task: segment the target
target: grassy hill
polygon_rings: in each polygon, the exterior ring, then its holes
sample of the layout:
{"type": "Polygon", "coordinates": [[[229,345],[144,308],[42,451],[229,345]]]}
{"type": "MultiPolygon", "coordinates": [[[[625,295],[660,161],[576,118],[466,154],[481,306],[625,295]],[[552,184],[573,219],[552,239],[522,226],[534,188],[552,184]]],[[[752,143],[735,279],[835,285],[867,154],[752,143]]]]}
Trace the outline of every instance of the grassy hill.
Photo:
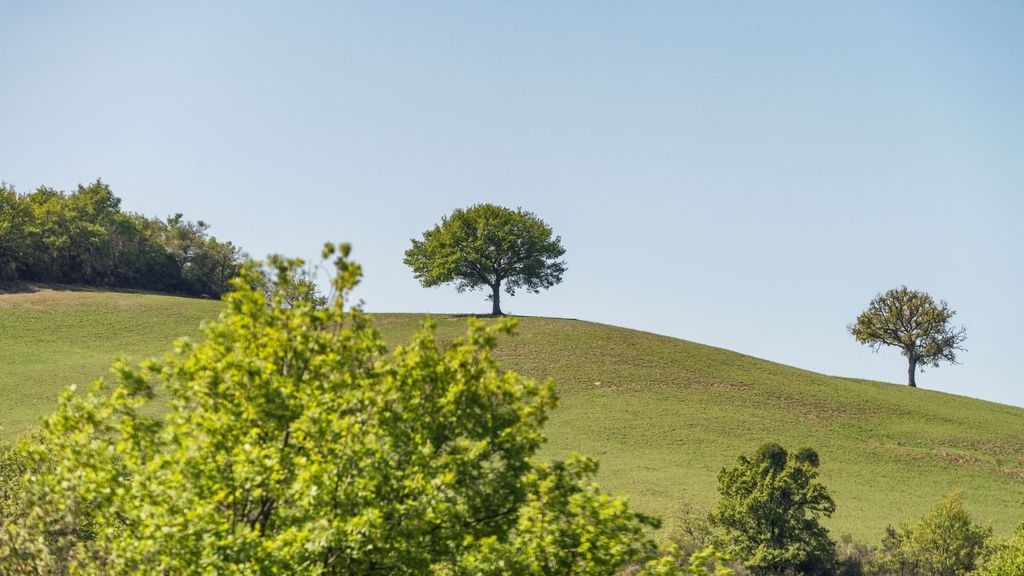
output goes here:
{"type": "Polygon", "coordinates": [[[85,289],[57,290],[42,288],[28,292],[0,294],[0,440],[10,440],[33,425],[53,408],[58,392],[73,382],[83,386],[99,376],[106,376],[113,360],[122,353],[134,360],[167,353],[174,339],[183,336],[198,336],[200,321],[215,316],[220,307],[219,301],[123,292],[107,292],[85,289]]]}
{"type": "MultiPolygon", "coordinates": [[[[888,523],[923,512],[947,492],[962,488],[971,511],[1005,535],[1024,515],[1024,409],[897,385],[822,375],[691,342],[620,328],[573,320],[523,318],[518,336],[502,341],[498,351],[507,366],[528,375],[555,379],[562,402],[548,425],[548,456],[559,457],[575,450],[601,459],[601,482],[613,492],[627,493],[637,508],[662,516],[670,525],[684,503],[706,507],[714,501],[717,471],[765,440],[777,440],[789,447],[814,446],[823,458],[823,479],[833,492],[839,508],[829,527],[867,541],[878,541],[888,523]]],[[[138,294],[60,291],[0,295],[0,420],[8,440],[50,409],[56,390],[73,382],[83,383],[101,374],[120,350],[136,358],[165,352],[174,336],[195,335],[198,322],[217,313],[217,302],[138,294]]],[[[389,343],[405,342],[422,317],[417,315],[378,314],[377,321],[389,343]]],[[[464,318],[436,317],[441,335],[451,337],[463,331],[464,318]]]]}

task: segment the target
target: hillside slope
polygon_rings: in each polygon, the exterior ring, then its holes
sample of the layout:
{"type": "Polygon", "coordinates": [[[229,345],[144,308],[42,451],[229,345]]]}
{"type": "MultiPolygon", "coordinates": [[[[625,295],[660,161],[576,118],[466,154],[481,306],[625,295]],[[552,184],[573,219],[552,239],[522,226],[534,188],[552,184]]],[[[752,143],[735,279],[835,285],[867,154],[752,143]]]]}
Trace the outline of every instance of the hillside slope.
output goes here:
{"type": "Polygon", "coordinates": [[[215,316],[220,307],[220,301],[124,292],[106,292],[88,289],[59,289],[41,288],[35,291],[0,295],[0,441],[9,440],[33,425],[53,408],[58,392],[70,384],[86,385],[97,377],[107,375],[113,360],[123,353],[131,359],[140,359],[167,353],[175,339],[182,336],[198,336],[200,321],[215,316]]]}
{"type": "MultiPolygon", "coordinates": [[[[711,347],[647,333],[574,320],[522,318],[517,336],[502,340],[498,352],[506,366],[530,376],[554,378],[562,401],[548,425],[548,456],[561,457],[575,450],[601,459],[601,481],[609,490],[628,494],[636,508],[662,516],[670,525],[684,503],[706,507],[714,501],[717,470],[765,440],[777,440],[790,447],[812,446],[820,450],[824,479],[836,498],[839,510],[829,525],[838,533],[851,533],[860,540],[878,541],[886,525],[908,515],[919,515],[948,491],[963,488],[967,503],[979,518],[992,523],[1000,533],[1008,533],[1024,515],[1024,410],[967,398],[895,385],[826,376],[711,347]]],[[[0,439],[10,439],[52,408],[57,390],[104,374],[112,359],[121,351],[134,358],[165,353],[176,336],[196,335],[199,322],[216,314],[218,302],[139,294],[60,291],[0,295],[0,439]]],[[[423,318],[419,315],[377,314],[377,323],[389,343],[403,343],[423,318]]],[[[436,317],[439,332],[447,339],[464,331],[464,318],[436,317]]]]}
{"type": "MultiPolygon", "coordinates": [[[[548,424],[549,455],[561,457],[575,450],[601,459],[601,480],[608,489],[630,495],[633,504],[672,523],[684,503],[704,508],[714,503],[717,472],[768,439],[789,447],[814,446],[822,456],[822,478],[832,491],[839,509],[830,524],[835,531],[873,542],[881,538],[887,524],[921,514],[948,492],[962,488],[970,510],[1005,534],[1024,517],[1024,409],[899,385],[827,376],[700,344],[627,329],[574,320],[522,318],[517,336],[500,343],[499,354],[506,366],[532,376],[554,378],[562,403],[548,424]]],[[[389,342],[405,341],[422,317],[415,315],[377,315],[377,321],[389,342]]],[[[438,317],[438,330],[449,337],[463,330],[463,319],[438,317]]]]}

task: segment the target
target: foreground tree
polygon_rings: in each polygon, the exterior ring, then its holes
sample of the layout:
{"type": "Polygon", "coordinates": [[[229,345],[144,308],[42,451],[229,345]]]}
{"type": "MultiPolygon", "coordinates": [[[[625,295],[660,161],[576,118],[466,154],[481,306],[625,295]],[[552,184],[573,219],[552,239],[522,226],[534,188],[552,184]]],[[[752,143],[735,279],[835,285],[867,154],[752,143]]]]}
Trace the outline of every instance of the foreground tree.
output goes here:
{"type": "Polygon", "coordinates": [[[533,458],[543,441],[541,427],[555,403],[552,382],[527,379],[499,368],[491,353],[499,334],[511,331],[515,322],[503,319],[489,326],[471,320],[466,336],[440,347],[429,323],[406,345],[389,352],[368,316],[344,305],[361,272],[340,246],[332,293],[326,303],[293,294],[301,263],[277,259],[271,265],[275,280],[268,283],[260,267],[247,267],[226,297],[221,317],[206,325],[202,343],[180,341],[172,355],[134,368],[123,362],[115,364],[116,384],[97,381],[87,393],[64,392],[55,413],[44,422],[39,439],[20,448],[18,457],[0,453],[0,465],[13,461],[19,484],[0,493],[16,500],[0,510],[0,574],[505,574],[612,574],[649,551],[643,530],[651,523],[629,510],[623,501],[603,494],[593,482],[594,462],[580,458],[545,464],[533,458]],[[153,407],[157,389],[169,408],[159,417],[153,407]]]}
{"type": "Polygon", "coordinates": [[[740,456],[736,465],[719,473],[719,500],[709,519],[722,550],[742,563],[755,574],[766,575],[795,573],[808,575],[833,574],[835,565],[835,545],[820,522],[821,517],[831,517],[835,510],[835,504],[825,487],[817,481],[819,461],[817,452],[807,447],[792,455],[776,442],[762,445],[752,456],[740,456]]]}
{"type": "Polygon", "coordinates": [[[489,287],[493,315],[501,315],[500,296],[502,288],[511,296],[520,288],[536,293],[560,283],[566,269],[565,262],[558,259],[565,253],[559,237],[553,237],[553,231],[545,222],[533,214],[520,209],[514,210],[490,204],[479,204],[466,209],[458,209],[433,228],[423,233],[422,240],[412,240],[412,246],[406,251],[404,262],[413,269],[415,276],[425,288],[453,282],[459,292],[489,287]]]}
{"type": "Polygon", "coordinates": [[[869,345],[876,351],[883,346],[891,346],[899,348],[908,361],[908,386],[916,387],[915,375],[919,365],[930,365],[936,367],[943,361],[957,363],[956,352],[964,350],[963,345],[966,339],[966,328],[950,326],[950,322],[955,314],[944,301],[937,302],[928,294],[902,286],[874,297],[867,308],[848,329],[859,342],[869,345]]]}

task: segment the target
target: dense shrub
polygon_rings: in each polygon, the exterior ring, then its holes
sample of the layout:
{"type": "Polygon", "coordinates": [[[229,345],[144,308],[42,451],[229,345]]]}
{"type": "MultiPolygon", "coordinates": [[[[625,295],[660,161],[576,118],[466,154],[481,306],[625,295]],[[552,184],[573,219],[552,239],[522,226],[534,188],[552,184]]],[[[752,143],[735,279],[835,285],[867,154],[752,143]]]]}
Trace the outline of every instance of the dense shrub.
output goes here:
{"type": "Polygon", "coordinates": [[[23,196],[7,185],[0,184],[0,282],[38,282],[139,288],[218,297],[228,289],[230,279],[237,274],[243,257],[241,251],[229,242],[221,242],[208,234],[208,225],[201,221],[191,223],[178,214],[164,220],[121,211],[120,201],[103,182],[97,181],[68,194],[44,186],[23,196]]]}
{"type": "Polygon", "coordinates": [[[879,573],[906,576],[960,576],[970,573],[980,562],[986,550],[986,543],[992,535],[992,529],[974,523],[972,517],[964,507],[960,493],[954,493],[937,504],[917,522],[911,523],[904,522],[897,528],[888,528],[879,553],[879,573]]]}
{"type": "Polygon", "coordinates": [[[835,572],[835,544],[819,521],[821,517],[830,517],[836,507],[826,488],[817,481],[819,458],[815,451],[805,447],[792,455],[776,442],[761,446],[752,456],[740,456],[734,468],[723,469],[719,475],[719,500],[710,517],[711,524],[717,530],[716,539],[727,554],[740,561],[753,573],[758,575],[793,574],[831,574],[835,572]]]}
{"type": "Polygon", "coordinates": [[[21,493],[21,478],[28,471],[27,461],[23,454],[12,446],[0,443],[0,519],[7,517],[14,511],[21,493]]]}
{"type": "Polygon", "coordinates": [[[1024,576],[1024,524],[1021,524],[1011,538],[1004,540],[990,542],[990,556],[981,568],[971,573],[978,576],[1024,576]]]}
{"type": "Polygon", "coordinates": [[[686,555],[676,548],[670,548],[657,558],[649,561],[637,572],[635,576],[739,576],[744,573],[738,573],[729,566],[730,562],[729,558],[713,548],[709,548],[692,553],[686,555]]]}

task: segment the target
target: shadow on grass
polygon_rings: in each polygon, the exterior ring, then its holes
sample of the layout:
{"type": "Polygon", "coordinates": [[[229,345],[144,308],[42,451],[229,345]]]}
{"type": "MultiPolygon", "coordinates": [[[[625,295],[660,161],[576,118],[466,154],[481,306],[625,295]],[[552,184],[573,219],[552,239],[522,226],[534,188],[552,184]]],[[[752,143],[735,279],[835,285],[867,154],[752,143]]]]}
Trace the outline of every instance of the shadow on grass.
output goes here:
{"type": "Polygon", "coordinates": [[[205,295],[196,295],[181,293],[160,291],[156,290],[114,286],[101,286],[66,284],[32,283],[20,282],[0,282],[0,295],[29,294],[44,291],[79,292],[141,294],[147,294],[171,296],[200,299],[218,299],[205,295]]]}
{"type": "Polygon", "coordinates": [[[21,294],[38,292],[41,288],[35,285],[18,282],[0,282],[0,295],[9,294],[21,294]]]}

